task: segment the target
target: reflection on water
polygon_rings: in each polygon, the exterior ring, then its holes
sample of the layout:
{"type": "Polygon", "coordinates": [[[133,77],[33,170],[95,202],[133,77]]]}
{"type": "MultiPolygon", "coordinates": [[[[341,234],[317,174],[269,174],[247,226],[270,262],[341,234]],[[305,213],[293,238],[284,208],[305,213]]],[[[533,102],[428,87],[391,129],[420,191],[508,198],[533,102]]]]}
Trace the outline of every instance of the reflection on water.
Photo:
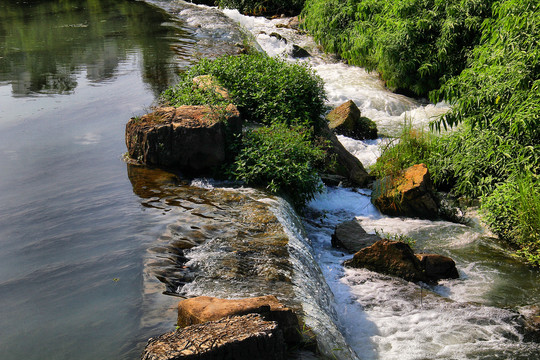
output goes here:
{"type": "Polygon", "coordinates": [[[121,156],[126,150],[124,140],[125,124],[130,117],[140,114],[154,101],[157,92],[175,81],[175,73],[193,61],[193,54],[199,46],[194,28],[142,1],[114,0],[0,0],[0,358],[4,360],[27,359],[137,359],[148,337],[168,330],[174,326],[174,317],[162,317],[162,322],[147,320],[164,314],[153,309],[169,309],[171,305],[146,301],[143,273],[146,249],[159,238],[176,214],[150,206],[134,194],[121,156]]]}
{"type": "Polygon", "coordinates": [[[171,64],[185,64],[189,61],[183,45],[190,44],[189,36],[181,24],[173,21],[169,15],[150,6],[144,2],[124,0],[112,1],[107,0],[35,1],[3,0],[0,4],[0,81],[11,84],[12,94],[16,96],[26,96],[36,94],[70,94],[78,87],[77,74],[85,70],[87,79],[91,82],[101,82],[113,79],[119,70],[119,64],[126,61],[133,52],[138,51],[142,53],[141,69],[144,80],[157,96],[174,79],[177,68],[171,64]],[[175,48],[178,53],[171,52],[171,48],[175,48]],[[177,44],[180,38],[183,43],[177,44]]]}

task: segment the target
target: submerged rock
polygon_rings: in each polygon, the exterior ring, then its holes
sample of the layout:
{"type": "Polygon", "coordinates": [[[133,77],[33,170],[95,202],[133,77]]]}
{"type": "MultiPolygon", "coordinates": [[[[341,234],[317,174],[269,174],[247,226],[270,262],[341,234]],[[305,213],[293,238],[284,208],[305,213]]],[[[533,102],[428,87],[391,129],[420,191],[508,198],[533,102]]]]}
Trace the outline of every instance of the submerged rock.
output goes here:
{"type": "Polygon", "coordinates": [[[336,228],[331,239],[331,243],[333,247],[345,249],[350,253],[356,253],[362,249],[370,246],[382,238],[373,234],[368,234],[362,227],[359,220],[353,219],[353,220],[342,222],[336,228]]]}
{"type": "Polygon", "coordinates": [[[349,100],[331,111],[325,118],[329,121],[329,127],[338,134],[344,135],[358,140],[371,139],[377,139],[377,126],[372,120],[361,116],[361,112],[353,101],[349,100]]]}
{"type": "Polygon", "coordinates": [[[223,164],[227,156],[226,152],[227,144],[232,134],[241,133],[241,121],[239,113],[235,106],[231,104],[225,108],[205,106],[194,106],[164,107],[138,118],[133,118],[126,124],[126,141],[129,157],[149,165],[177,168],[186,172],[198,174],[209,173],[223,164]]]}
{"type": "Polygon", "coordinates": [[[273,32],[268,36],[272,37],[276,37],[275,38],[281,41],[285,41],[283,42],[288,43],[287,39],[285,38],[281,35],[275,32],[273,32]]]}
{"type": "Polygon", "coordinates": [[[259,297],[233,300],[204,296],[197,297],[184,300],[178,303],[178,326],[183,327],[195,324],[218,320],[226,317],[242,315],[253,313],[260,314],[266,320],[271,321],[275,321],[284,335],[285,341],[290,344],[296,344],[302,341],[302,338],[299,329],[298,319],[295,313],[290,309],[281,304],[275,296],[268,295],[259,297]]]}
{"type": "Polygon", "coordinates": [[[402,242],[392,241],[387,239],[383,239],[378,241],[374,244],[357,252],[352,259],[345,261],[343,265],[358,268],[364,268],[381,273],[400,277],[406,280],[415,282],[422,281],[428,283],[432,283],[442,279],[453,278],[459,277],[454,261],[450,258],[435,254],[421,254],[415,255],[413,251],[408,244],[402,242]]]}
{"type": "Polygon", "coordinates": [[[285,345],[281,331],[276,323],[263,320],[259,314],[249,314],[242,316],[237,316],[190,326],[166,333],[154,339],[149,339],[142,356],[142,360],[175,360],[179,359],[202,360],[250,360],[254,359],[267,360],[284,360],[285,345]]]}
{"type": "Polygon", "coordinates": [[[438,207],[433,192],[433,188],[429,172],[425,164],[419,164],[410,167],[394,177],[386,177],[374,183],[371,201],[383,214],[394,216],[400,216],[417,217],[429,219],[437,218],[438,214],[438,207]]]}

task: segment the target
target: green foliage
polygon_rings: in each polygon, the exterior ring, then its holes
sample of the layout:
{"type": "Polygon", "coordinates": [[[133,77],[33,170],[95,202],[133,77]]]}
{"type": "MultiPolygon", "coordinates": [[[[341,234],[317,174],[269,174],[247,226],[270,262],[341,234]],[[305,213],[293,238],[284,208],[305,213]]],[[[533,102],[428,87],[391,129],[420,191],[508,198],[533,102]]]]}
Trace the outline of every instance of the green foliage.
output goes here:
{"type": "Polygon", "coordinates": [[[433,151],[435,139],[433,135],[428,132],[421,130],[414,129],[411,123],[406,121],[403,126],[401,134],[396,138],[389,142],[384,144],[382,148],[381,155],[371,169],[371,174],[379,178],[387,176],[395,176],[402,170],[416,164],[422,163],[429,164],[429,159],[433,151]]]}
{"type": "Polygon", "coordinates": [[[476,197],[490,194],[502,183],[513,180],[522,172],[537,175],[540,169],[540,46],[540,4],[534,0],[507,0],[496,3],[494,7],[494,17],[483,24],[482,44],[475,48],[469,67],[458,76],[451,79],[442,86],[434,99],[443,98],[453,103],[453,109],[434,126],[439,129],[461,124],[461,128],[443,140],[439,157],[434,162],[439,169],[438,177],[453,178],[454,190],[458,194],[476,197]]]}
{"type": "Polygon", "coordinates": [[[245,134],[240,152],[232,166],[231,175],[237,179],[245,181],[248,185],[265,186],[271,193],[280,193],[288,196],[296,207],[301,208],[318,192],[322,191],[322,186],[314,164],[323,160],[326,153],[321,149],[313,146],[310,140],[312,135],[299,127],[290,128],[283,124],[277,123],[269,127],[262,127],[245,134]]]}
{"type": "Polygon", "coordinates": [[[518,141],[507,134],[491,129],[473,129],[465,125],[464,127],[450,134],[440,138],[430,157],[431,170],[435,184],[451,186],[455,195],[463,195],[471,197],[480,197],[491,193],[499,184],[511,179],[523,171],[538,174],[540,167],[540,146],[522,146],[518,141]]]}
{"type": "Polygon", "coordinates": [[[531,263],[540,266],[540,182],[538,178],[528,174],[516,179],[502,184],[491,194],[484,199],[482,206],[485,221],[498,236],[511,242],[519,246],[518,254],[524,257],[531,263]]]}
{"type": "Polygon", "coordinates": [[[384,239],[387,239],[392,241],[401,242],[407,244],[413,250],[416,244],[416,240],[413,238],[409,236],[404,234],[390,233],[385,233],[382,228],[379,230],[375,229],[375,234],[380,237],[384,239]]]}
{"type": "Polygon", "coordinates": [[[304,5],[304,0],[217,0],[215,1],[221,8],[229,8],[238,9],[242,14],[257,15],[267,15],[280,14],[284,13],[289,15],[298,14],[304,5]]]}
{"type": "Polygon", "coordinates": [[[199,75],[212,75],[230,92],[233,102],[247,120],[264,124],[269,124],[280,122],[292,125],[299,125],[317,130],[321,124],[320,116],[326,108],[324,104],[326,97],[322,80],[306,65],[294,64],[260,54],[237,56],[227,56],[212,60],[204,59],[187,71],[179,84],[165,91],[162,95],[162,100],[174,106],[185,104],[206,104],[205,96],[198,90],[193,89],[192,79],[199,75]]]}
{"type": "Polygon", "coordinates": [[[370,70],[378,70],[390,89],[410,91],[418,95],[425,95],[430,91],[438,88],[446,78],[459,74],[466,64],[470,50],[479,42],[481,24],[491,13],[491,5],[495,0],[326,0],[307,0],[302,15],[305,19],[305,26],[323,46],[326,51],[337,53],[352,64],[363,66],[370,70]]]}
{"type": "Polygon", "coordinates": [[[496,129],[502,133],[507,134],[523,145],[540,145],[540,139],[540,70],[540,3],[536,0],[508,0],[497,4],[494,8],[495,18],[485,22],[483,28],[482,45],[475,48],[471,65],[458,76],[447,82],[436,95],[449,101],[454,105],[453,110],[442,119],[439,126],[453,126],[460,123],[467,123],[472,127],[496,129]]]}

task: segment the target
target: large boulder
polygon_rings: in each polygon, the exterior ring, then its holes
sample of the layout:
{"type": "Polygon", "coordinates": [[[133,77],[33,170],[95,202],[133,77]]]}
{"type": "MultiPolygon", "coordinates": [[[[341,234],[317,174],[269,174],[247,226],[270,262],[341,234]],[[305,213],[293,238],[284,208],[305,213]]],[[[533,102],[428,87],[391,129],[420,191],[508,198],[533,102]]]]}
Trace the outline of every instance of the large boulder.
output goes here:
{"type": "Polygon", "coordinates": [[[281,304],[275,296],[268,295],[266,296],[242,299],[222,299],[213,297],[203,296],[183,300],[178,303],[178,326],[183,327],[204,322],[217,320],[226,317],[256,313],[262,315],[266,321],[275,321],[283,332],[286,343],[295,344],[302,341],[302,337],[299,330],[299,323],[296,314],[290,309],[281,304]]]}
{"type": "Polygon", "coordinates": [[[384,239],[377,242],[371,246],[363,249],[356,253],[352,259],[345,261],[344,265],[357,268],[366,268],[373,271],[399,277],[409,281],[422,281],[427,282],[428,280],[423,271],[420,261],[415,255],[413,251],[408,244],[400,242],[384,239]]]}
{"type": "Polygon", "coordinates": [[[356,253],[362,249],[370,246],[382,238],[373,234],[368,234],[362,227],[359,220],[354,219],[352,220],[343,222],[337,225],[331,239],[331,243],[333,247],[344,249],[350,253],[356,253]]]}
{"type": "Polygon", "coordinates": [[[399,277],[409,281],[432,283],[442,279],[455,278],[459,277],[454,261],[450,258],[435,254],[421,254],[415,255],[413,251],[408,244],[386,239],[382,239],[372,245],[357,252],[352,259],[345,261],[343,265],[358,268],[366,268],[373,271],[399,277]]]}
{"type": "Polygon", "coordinates": [[[416,254],[417,259],[418,258],[426,276],[433,281],[437,281],[441,279],[454,279],[459,278],[459,274],[455,264],[454,260],[448,257],[436,254],[426,254],[422,253],[420,254],[416,254]]]}
{"type": "Polygon", "coordinates": [[[142,360],[178,360],[182,359],[197,360],[250,360],[254,359],[267,360],[283,360],[286,347],[281,332],[276,323],[263,320],[259,314],[247,314],[249,315],[231,317],[190,326],[166,333],[158,337],[149,340],[142,354],[142,360]]]}
{"type": "Polygon", "coordinates": [[[326,166],[326,170],[332,174],[342,176],[354,185],[362,187],[367,185],[370,180],[370,177],[365,169],[359,159],[346,150],[344,146],[340,142],[334,132],[329,129],[328,124],[324,124],[319,134],[329,142],[327,153],[326,166]]]}
{"type": "Polygon", "coordinates": [[[438,206],[433,193],[433,188],[429,172],[425,164],[419,164],[410,167],[394,177],[386,177],[374,183],[371,201],[383,214],[394,216],[400,216],[417,217],[429,219],[437,218],[438,214],[438,206]]]}
{"type": "Polygon", "coordinates": [[[149,165],[176,168],[193,174],[210,173],[223,164],[227,157],[227,151],[228,143],[234,135],[240,133],[242,124],[238,110],[231,104],[226,107],[194,106],[164,107],[144,116],[130,119],[126,126],[126,141],[129,157],[149,165]]]}
{"type": "Polygon", "coordinates": [[[331,111],[326,117],[329,122],[329,128],[339,134],[344,135],[358,140],[371,139],[377,139],[377,126],[372,120],[361,116],[361,112],[353,101],[349,100],[331,111]]]}

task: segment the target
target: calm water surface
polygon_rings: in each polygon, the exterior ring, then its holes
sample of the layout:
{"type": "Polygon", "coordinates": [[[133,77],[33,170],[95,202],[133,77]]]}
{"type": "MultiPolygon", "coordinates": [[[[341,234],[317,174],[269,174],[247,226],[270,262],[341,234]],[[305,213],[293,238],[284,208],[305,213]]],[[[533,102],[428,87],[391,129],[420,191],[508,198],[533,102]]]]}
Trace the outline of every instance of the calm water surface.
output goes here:
{"type": "Polygon", "coordinates": [[[175,81],[175,73],[189,64],[196,40],[189,26],[170,18],[166,13],[144,2],[121,0],[22,1],[1,0],[0,8],[0,359],[104,359],[137,358],[145,339],[171,325],[146,320],[151,309],[143,287],[143,258],[148,244],[155,240],[175,215],[164,210],[142,206],[142,201],[133,191],[122,155],[126,151],[124,143],[124,125],[131,116],[142,113],[160,91],[175,81]]]}

